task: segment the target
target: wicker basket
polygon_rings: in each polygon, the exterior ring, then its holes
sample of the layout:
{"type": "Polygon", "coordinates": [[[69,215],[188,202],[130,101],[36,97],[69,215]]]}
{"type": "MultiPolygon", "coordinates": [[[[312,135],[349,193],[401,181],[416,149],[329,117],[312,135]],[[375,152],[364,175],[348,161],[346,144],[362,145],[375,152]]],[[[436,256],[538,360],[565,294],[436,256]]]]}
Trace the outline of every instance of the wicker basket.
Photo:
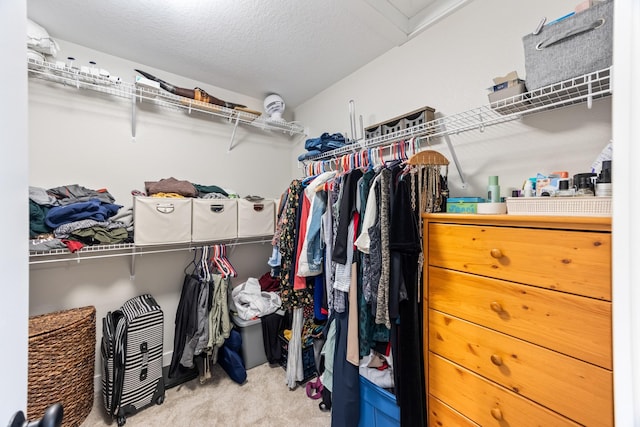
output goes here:
{"type": "Polygon", "coordinates": [[[93,406],[94,396],[95,353],[96,335],[96,311],[93,305],[35,316],[29,319],[28,399],[27,410],[27,418],[33,420],[41,418],[49,405],[59,402],[63,405],[63,426],[79,426],[89,414],[93,406]]]}

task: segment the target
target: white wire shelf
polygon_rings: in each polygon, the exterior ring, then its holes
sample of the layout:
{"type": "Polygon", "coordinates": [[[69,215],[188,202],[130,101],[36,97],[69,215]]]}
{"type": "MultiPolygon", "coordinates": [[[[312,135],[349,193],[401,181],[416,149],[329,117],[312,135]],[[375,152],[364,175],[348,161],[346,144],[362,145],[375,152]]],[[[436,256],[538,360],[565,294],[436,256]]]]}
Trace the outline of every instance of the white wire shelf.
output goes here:
{"type": "Polygon", "coordinates": [[[611,95],[611,86],[610,82],[611,68],[602,70],[557,83],[532,91],[459,113],[443,117],[412,127],[404,129],[384,135],[366,139],[305,159],[303,163],[335,158],[345,154],[370,148],[378,147],[414,137],[423,137],[434,138],[457,134],[476,129],[482,130],[486,127],[515,120],[530,114],[555,109],[586,102],[589,109],[593,100],[611,95]]]}
{"type": "Polygon", "coordinates": [[[143,255],[147,254],[191,250],[205,246],[210,246],[215,244],[233,246],[237,245],[263,243],[270,243],[271,239],[268,235],[263,237],[224,240],[207,242],[194,242],[179,244],[164,244],[139,246],[132,243],[113,244],[103,245],[88,245],[73,253],[66,249],[54,249],[46,251],[29,251],[29,263],[34,264],[69,261],[77,261],[87,259],[103,258],[117,256],[143,255]]]}
{"type": "Polygon", "coordinates": [[[235,246],[249,244],[271,244],[272,240],[270,236],[259,236],[261,237],[225,240],[206,242],[194,242],[179,244],[164,244],[145,246],[138,246],[132,243],[118,244],[85,246],[79,250],[73,253],[66,249],[56,249],[48,251],[30,251],[29,256],[29,264],[47,264],[74,261],[78,263],[84,260],[130,256],[130,281],[135,279],[136,256],[184,251],[190,251],[207,246],[220,245],[235,246]]]}
{"type": "MultiPolygon", "coordinates": [[[[297,123],[280,120],[271,120],[261,115],[215,105],[183,97],[161,90],[156,90],[130,83],[95,74],[91,74],[66,66],[59,67],[49,62],[39,62],[28,58],[27,63],[30,76],[61,84],[78,89],[83,89],[134,100],[138,102],[147,101],[164,108],[190,113],[197,112],[226,119],[236,125],[241,124],[258,128],[267,131],[275,131],[290,135],[305,135],[303,127],[297,123]]],[[[132,133],[135,138],[135,125],[132,125],[132,133]]]]}

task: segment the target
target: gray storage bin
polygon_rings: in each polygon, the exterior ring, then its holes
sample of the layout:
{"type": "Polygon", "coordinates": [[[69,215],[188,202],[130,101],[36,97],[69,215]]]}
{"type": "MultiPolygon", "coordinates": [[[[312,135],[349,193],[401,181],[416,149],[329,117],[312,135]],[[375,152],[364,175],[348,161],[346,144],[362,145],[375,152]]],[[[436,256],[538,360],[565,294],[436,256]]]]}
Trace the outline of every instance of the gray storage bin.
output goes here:
{"type": "Polygon", "coordinates": [[[613,15],[613,1],[609,0],[595,5],[583,11],[555,23],[545,25],[538,35],[530,34],[523,37],[523,41],[525,57],[526,87],[530,91],[555,83],[607,68],[612,65],[613,15]]]}
{"type": "Polygon", "coordinates": [[[240,319],[236,314],[232,315],[232,320],[240,332],[242,339],[242,355],[245,366],[247,370],[267,362],[267,358],[265,353],[262,329],[260,318],[249,320],[240,319]]]}
{"type": "Polygon", "coordinates": [[[370,139],[378,137],[382,136],[381,135],[381,125],[377,125],[370,128],[365,129],[365,139],[370,139]]]}

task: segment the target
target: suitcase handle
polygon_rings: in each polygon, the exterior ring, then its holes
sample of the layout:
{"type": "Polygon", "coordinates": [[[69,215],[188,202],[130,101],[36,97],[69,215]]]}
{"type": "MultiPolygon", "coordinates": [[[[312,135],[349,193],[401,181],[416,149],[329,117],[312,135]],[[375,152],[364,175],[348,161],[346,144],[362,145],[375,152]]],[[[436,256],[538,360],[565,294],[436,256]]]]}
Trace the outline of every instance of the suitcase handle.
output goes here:
{"type": "Polygon", "coordinates": [[[142,363],[140,375],[140,381],[144,381],[147,377],[148,369],[148,346],[147,342],[144,342],[140,344],[140,349],[142,357],[142,363]]]}
{"type": "Polygon", "coordinates": [[[165,203],[167,204],[158,204],[156,205],[156,209],[159,213],[166,214],[172,213],[175,209],[174,205],[170,203],[165,203]]]}
{"type": "Polygon", "coordinates": [[[564,33],[554,37],[551,37],[537,44],[535,48],[537,50],[542,50],[569,38],[579,34],[599,28],[605,24],[605,18],[600,18],[590,24],[567,31],[564,33]]]}

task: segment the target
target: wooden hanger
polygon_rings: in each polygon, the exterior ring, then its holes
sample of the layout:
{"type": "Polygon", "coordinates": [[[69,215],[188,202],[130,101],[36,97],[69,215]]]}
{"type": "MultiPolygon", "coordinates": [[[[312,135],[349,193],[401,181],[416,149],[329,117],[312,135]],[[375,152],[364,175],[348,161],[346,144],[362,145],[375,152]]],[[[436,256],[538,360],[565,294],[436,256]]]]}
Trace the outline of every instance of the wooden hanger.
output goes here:
{"type": "Polygon", "coordinates": [[[438,152],[433,150],[425,150],[417,153],[413,155],[408,159],[407,164],[412,165],[449,165],[449,160],[445,156],[438,152]]]}

